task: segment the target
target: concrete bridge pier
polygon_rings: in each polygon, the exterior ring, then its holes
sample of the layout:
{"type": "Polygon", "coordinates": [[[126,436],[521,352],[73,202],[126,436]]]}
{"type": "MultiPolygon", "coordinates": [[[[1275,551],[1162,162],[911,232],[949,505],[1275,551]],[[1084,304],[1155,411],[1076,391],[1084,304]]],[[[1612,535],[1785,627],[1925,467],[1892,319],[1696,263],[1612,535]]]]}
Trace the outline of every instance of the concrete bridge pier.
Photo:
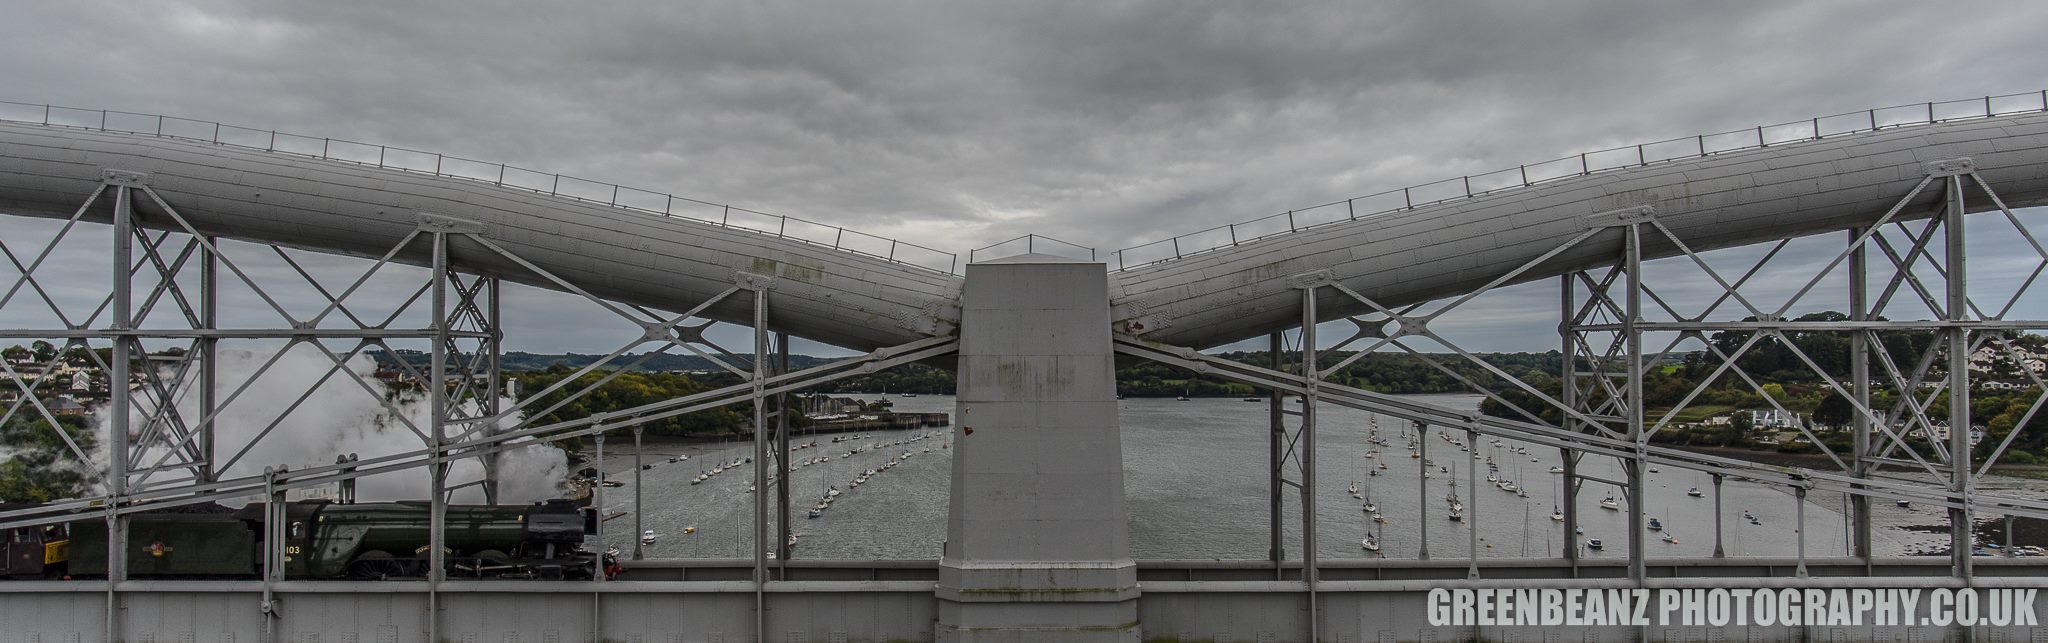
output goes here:
{"type": "Polygon", "coordinates": [[[1138,641],[1136,566],[1129,556],[1105,264],[1045,255],[1026,255],[967,265],[962,307],[954,461],[947,542],[939,565],[937,638],[941,641],[1138,641]]]}

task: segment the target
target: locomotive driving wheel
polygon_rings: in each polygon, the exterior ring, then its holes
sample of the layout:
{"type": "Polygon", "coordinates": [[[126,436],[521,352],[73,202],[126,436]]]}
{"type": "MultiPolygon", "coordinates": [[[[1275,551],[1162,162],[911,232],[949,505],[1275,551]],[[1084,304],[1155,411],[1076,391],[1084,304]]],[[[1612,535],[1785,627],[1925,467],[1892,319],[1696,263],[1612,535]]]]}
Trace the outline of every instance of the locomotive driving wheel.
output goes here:
{"type": "Polygon", "coordinates": [[[382,580],[392,578],[419,576],[418,561],[407,559],[398,559],[385,552],[371,551],[359,556],[345,567],[344,575],[351,580],[382,580]]]}

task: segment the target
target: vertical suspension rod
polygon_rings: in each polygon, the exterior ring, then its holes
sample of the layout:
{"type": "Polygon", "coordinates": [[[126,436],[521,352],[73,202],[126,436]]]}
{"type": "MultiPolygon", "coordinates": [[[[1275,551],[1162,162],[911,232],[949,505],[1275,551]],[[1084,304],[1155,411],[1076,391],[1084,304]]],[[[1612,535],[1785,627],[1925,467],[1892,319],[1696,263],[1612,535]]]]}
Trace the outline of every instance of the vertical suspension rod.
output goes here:
{"type": "MultiPolygon", "coordinates": [[[[212,482],[217,480],[221,472],[215,469],[216,433],[218,401],[218,338],[209,336],[199,340],[200,364],[198,388],[199,415],[205,420],[199,427],[200,455],[203,460],[200,471],[201,482],[212,482]]],[[[212,330],[218,327],[218,261],[214,249],[219,247],[217,239],[202,240],[201,246],[199,319],[204,330],[212,330]]]]}
{"type": "MultiPolygon", "coordinates": [[[[790,416],[789,393],[783,392],[775,395],[776,423],[776,455],[774,459],[777,464],[776,481],[778,538],[776,547],[779,551],[776,580],[787,580],[786,569],[793,552],[788,542],[792,534],[789,490],[790,470],[790,416]]],[[[778,332],[774,334],[775,356],[774,372],[780,374],[789,372],[789,337],[787,333],[778,332]]]]}
{"type": "MultiPolygon", "coordinates": [[[[634,463],[633,482],[634,486],[633,511],[634,519],[632,560],[645,560],[643,547],[645,540],[640,534],[645,534],[643,520],[644,513],[643,494],[643,447],[642,438],[645,424],[636,424],[633,428],[634,450],[634,463]]],[[[599,521],[603,520],[603,508],[599,507],[599,521]]]]}
{"type": "MultiPolygon", "coordinates": [[[[1282,527],[1284,504],[1282,474],[1285,432],[1282,405],[1284,400],[1282,390],[1268,389],[1269,424],[1269,558],[1272,563],[1275,581],[1284,577],[1284,547],[1282,527]]],[[[1283,358],[1284,340],[1282,332],[1274,332],[1269,337],[1269,353],[1272,369],[1277,372],[1286,372],[1283,358]]]]}
{"type": "Polygon", "coordinates": [[[1301,508],[1303,527],[1303,577],[1308,603],[1309,641],[1319,640],[1317,521],[1317,505],[1315,495],[1317,488],[1315,439],[1320,376],[1316,342],[1317,306],[1317,285],[1303,288],[1303,320],[1298,368],[1304,384],[1300,422],[1300,450],[1297,456],[1302,465],[1301,508]]]}
{"type": "Polygon", "coordinates": [[[428,624],[430,640],[435,640],[439,612],[438,593],[440,583],[445,580],[446,516],[447,505],[445,456],[447,404],[447,341],[449,334],[447,303],[447,284],[449,277],[446,236],[436,231],[431,237],[432,251],[432,320],[433,335],[430,357],[430,381],[427,386],[429,392],[431,440],[429,545],[427,578],[428,582],[428,624]]]}
{"type": "MultiPolygon", "coordinates": [[[[1477,483],[1477,465],[1468,466],[1468,484],[1471,488],[1470,509],[1463,522],[1468,531],[1468,546],[1470,550],[1468,558],[1468,580],[1479,580],[1479,572],[1477,561],[1479,554],[1477,521],[1480,515],[1479,506],[1479,494],[1477,483]]],[[[1476,430],[1468,427],[1467,432],[1467,442],[1470,446],[1472,453],[1479,453],[1479,435],[1476,430]]]]}
{"type": "Polygon", "coordinates": [[[1950,509],[1952,572],[1955,577],[1969,579],[1972,573],[1971,551],[1973,543],[1969,505],[1971,501],[1971,441],[1970,384],[1967,365],[1969,332],[1961,323],[1968,320],[1968,284],[1966,270],[1963,187],[1963,175],[1947,176],[1948,200],[1943,224],[1947,270],[1945,318],[1951,325],[1946,331],[1949,399],[1949,444],[1952,492],[1957,505],[1950,509]]]}
{"type": "Polygon", "coordinates": [[[1641,326],[1641,236],[1640,223],[1627,226],[1625,318],[1623,322],[1627,345],[1627,400],[1624,406],[1627,413],[1628,435],[1632,442],[1633,455],[1631,465],[1626,467],[1629,508],[1629,577],[1639,583],[1646,578],[1644,520],[1646,488],[1644,478],[1646,465],[1644,447],[1648,437],[1645,433],[1643,399],[1644,354],[1641,326]]]}
{"type": "Polygon", "coordinates": [[[756,491],[753,495],[753,532],[752,547],[756,640],[766,640],[766,624],[765,586],[768,579],[767,564],[768,513],[766,485],[767,428],[765,387],[770,359],[766,314],[767,290],[758,288],[753,291],[753,363],[751,402],[753,407],[754,484],[756,491]]]}
{"type": "MultiPolygon", "coordinates": [[[[1848,233],[1852,247],[1848,256],[1850,320],[1866,321],[1870,314],[1867,289],[1866,244],[1858,242],[1865,230],[1861,228],[1852,228],[1848,233]]],[[[1870,409],[1869,334],[1859,330],[1850,334],[1850,362],[1851,394],[1858,409],[1870,409]]],[[[1872,528],[1870,498],[1862,493],[1852,493],[1849,498],[1851,503],[1851,555],[1861,559],[1867,576],[1872,570],[1871,532],[1872,528]]],[[[1852,427],[1852,475],[1860,480],[1870,475],[1871,436],[1872,427],[1868,416],[1860,411],[1853,414],[1852,427]]]]}
{"type": "MultiPolygon", "coordinates": [[[[480,290],[488,297],[488,319],[484,320],[488,337],[487,368],[487,381],[482,395],[476,396],[479,407],[478,417],[495,418],[502,406],[499,401],[504,390],[502,362],[503,340],[504,335],[501,322],[500,279],[493,277],[478,277],[486,281],[480,290]]],[[[504,450],[492,449],[485,457],[485,477],[484,486],[487,504],[496,504],[500,502],[499,470],[503,463],[504,450]]],[[[497,432],[500,425],[495,421],[486,421],[482,427],[482,434],[488,436],[497,432]]]]}
{"type": "Polygon", "coordinates": [[[1416,421],[1417,441],[1420,446],[1418,454],[1422,464],[1418,471],[1418,516],[1419,534],[1418,559],[1427,561],[1430,557],[1428,549],[1428,530],[1427,509],[1429,498],[1427,469],[1431,461],[1428,456],[1429,441],[1429,424],[1416,421]]]}
{"type": "MultiPolygon", "coordinates": [[[[1560,368],[1561,390],[1561,401],[1566,409],[1578,410],[1577,370],[1576,365],[1578,334],[1575,301],[1575,278],[1578,273],[1568,273],[1560,277],[1560,332],[1562,355],[1560,368]]],[[[1560,447],[1559,451],[1563,472],[1560,491],[1562,508],[1565,518],[1563,555],[1573,576],[1577,576],[1578,551],[1575,537],[1578,520],[1576,497],[1577,490],[1576,459],[1570,447],[1560,447]]],[[[1567,431],[1577,431],[1579,427],[1571,413],[1563,413],[1561,418],[1562,428],[1567,431]]]]}
{"type": "MultiPolygon", "coordinates": [[[[109,383],[111,420],[108,432],[111,445],[108,455],[107,488],[110,496],[106,518],[108,532],[106,614],[108,640],[120,640],[118,597],[114,587],[126,579],[127,567],[126,561],[127,519],[114,513],[117,501],[127,493],[130,419],[133,399],[128,384],[132,376],[131,337],[123,334],[115,339],[112,350],[112,372],[109,383]]],[[[132,331],[132,278],[133,200],[132,187],[120,184],[116,189],[114,223],[112,324],[115,331],[132,331]]],[[[53,426],[56,431],[64,431],[63,426],[53,426]]]]}

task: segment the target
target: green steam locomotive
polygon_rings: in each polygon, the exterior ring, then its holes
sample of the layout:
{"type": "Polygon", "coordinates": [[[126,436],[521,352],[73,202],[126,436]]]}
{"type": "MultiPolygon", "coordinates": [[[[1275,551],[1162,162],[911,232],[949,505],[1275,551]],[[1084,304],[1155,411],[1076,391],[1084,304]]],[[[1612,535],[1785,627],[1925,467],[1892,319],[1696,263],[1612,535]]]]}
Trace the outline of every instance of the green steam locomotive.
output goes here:
{"type": "MultiPolygon", "coordinates": [[[[347,504],[321,500],[288,502],[283,511],[283,576],[288,579],[372,580],[425,577],[430,566],[429,503],[422,501],[347,504]]],[[[596,532],[596,512],[565,499],[530,505],[451,505],[446,508],[445,559],[449,578],[518,578],[579,580],[615,567],[610,554],[587,552],[582,545],[587,535],[596,532]]],[[[129,517],[126,558],[130,578],[261,578],[264,562],[265,506],[254,503],[240,510],[210,505],[174,512],[137,513],[129,517]]],[[[69,523],[69,576],[98,577],[106,575],[107,530],[103,520],[85,520],[69,523]]]]}

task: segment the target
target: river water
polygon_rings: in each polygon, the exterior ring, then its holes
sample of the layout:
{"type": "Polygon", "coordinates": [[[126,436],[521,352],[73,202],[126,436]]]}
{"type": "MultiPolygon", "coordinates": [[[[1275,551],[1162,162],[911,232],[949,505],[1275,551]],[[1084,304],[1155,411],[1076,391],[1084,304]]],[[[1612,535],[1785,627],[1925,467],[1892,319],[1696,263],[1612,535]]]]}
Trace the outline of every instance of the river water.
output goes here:
{"type": "MultiPolygon", "coordinates": [[[[1466,522],[1447,519],[1450,474],[1428,466],[1432,479],[1420,479],[1424,461],[1409,457],[1400,420],[1323,404],[1317,437],[1317,550],[1323,558],[1366,558],[1359,541],[1371,530],[1388,558],[1415,558],[1426,523],[1429,554],[1438,558],[1467,556],[1475,527],[1481,557],[1548,557],[1593,537],[1604,540],[1604,551],[1583,551],[1587,557],[1626,557],[1625,513],[1601,508],[1602,497],[1624,495],[1603,483],[1586,482],[1578,497],[1584,535],[1570,536],[1548,517],[1559,502],[1562,475],[1547,472],[1560,462],[1557,450],[1481,437],[1478,460],[1440,437],[1427,438],[1429,456],[1440,468],[1454,465],[1466,522]],[[1528,492],[1521,498],[1486,482],[1485,456],[1528,492]],[[1387,520],[1375,526],[1348,489],[1354,479],[1387,520]],[[1381,475],[1373,476],[1367,437],[1375,424],[1389,446],[1380,448],[1381,475]],[[1511,453],[1509,447],[1526,447],[1528,455],[1511,453]],[[1476,491],[1469,476],[1479,466],[1476,491]]],[[[1267,404],[1230,398],[1193,399],[1135,398],[1119,402],[1132,555],[1141,559],[1261,559],[1267,556],[1267,404]]],[[[865,439],[834,444],[829,434],[802,438],[819,446],[795,452],[791,461],[828,455],[827,463],[797,468],[791,478],[792,518],[800,558],[929,559],[939,557],[947,515],[952,429],[868,432],[865,439]],[[818,519],[803,515],[831,485],[843,492],[818,519]],[[906,452],[913,454],[854,490],[848,482],[906,452]],[[901,443],[842,458],[854,445],[901,443]]],[[[719,462],[752,456],[751,442],[648,449],[642,527],[660,535],[644,552],[650,558],[750,557],[753,464],[742,465],[694,486],[690,481],[719,462]],[[668,463],[669,454],[694,453],[689,460],[668,463]]],[[[1787,490],[1730,481],[1723,486],[1723,542],[1728,556],[1792,556],[1797,548],[1797,502],[1787,490]]],[[[1647,532],[1646,551],[1655,556],[1708,556],[1714,548],[1713,488],[1707,475],[1667,469],[1647,476],[1647,508],[1679,542],[1670,544],[1647,532]],[[1686,496],[1695,485],[1708,495],[1702,499],[1686,496]]],[[[1897,555],[1945,543],[1946,536],[1904,529],[1946,520],[1937,509],[1876,507],[1880,529],[1872,536],[1878,555],[1897,555]]],[[[1814,492],[1804,512],[1807,556],[1847,555],[1841,495],[1814,492]]],[[[607,512],[633,511],[632,459],[613,451],[604,468],[627,485],[603,490],[607,512]]],[[[1289,487],[1283,532],[1289,557],[1300,556],[1300,492],[1289,487]]],[[[890,397],[899,411],[954,411],[953,396],[890,397]]],[[[636,544],[631,514],[606,522],[606,541],[630,553],[636,544]]],[[[1621,481],[1620,466],[1609,458],[1584,458],[1581,474],[1621,481]]],[[[1477,395],[1410,396],[1443,406],[1477,411],[1477,395]]]]}

